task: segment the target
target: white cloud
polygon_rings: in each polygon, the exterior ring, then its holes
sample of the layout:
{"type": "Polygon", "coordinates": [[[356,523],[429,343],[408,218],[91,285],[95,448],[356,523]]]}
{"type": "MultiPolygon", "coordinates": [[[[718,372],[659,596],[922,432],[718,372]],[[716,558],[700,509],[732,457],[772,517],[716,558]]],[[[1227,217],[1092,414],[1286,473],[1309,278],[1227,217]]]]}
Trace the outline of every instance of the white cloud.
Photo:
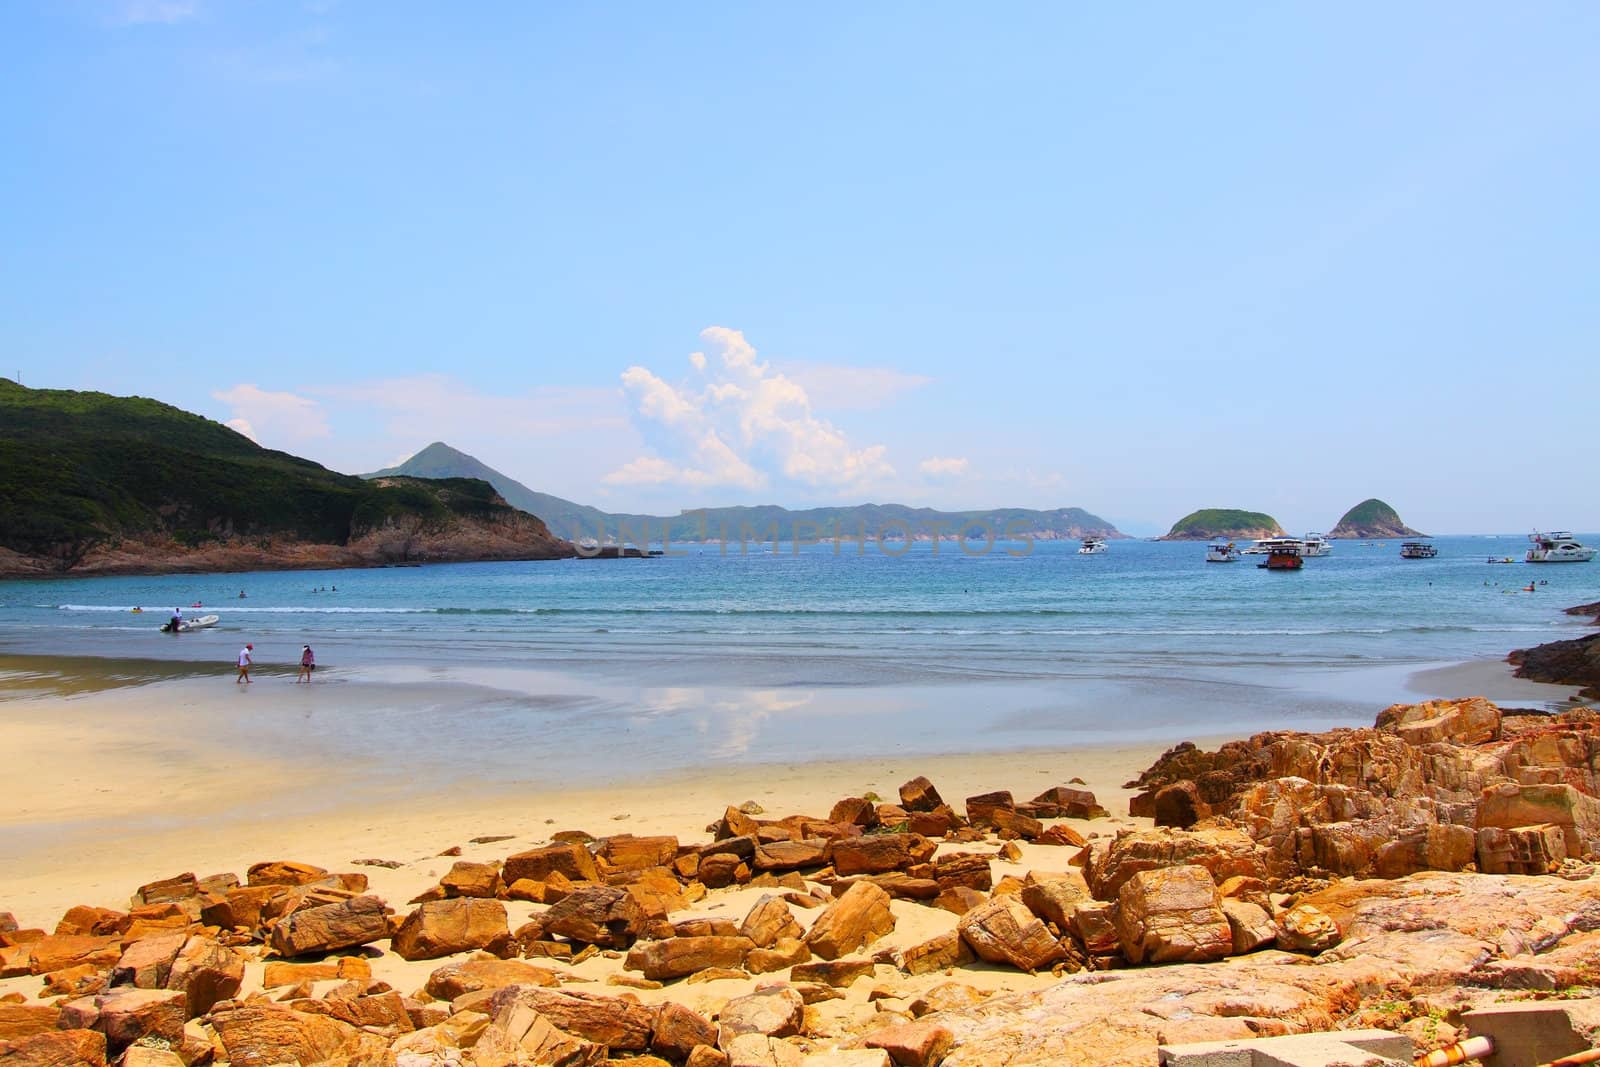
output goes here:
{"type": "Polygon", "coordinates": [[[174,24],[194,18],[200,13],[200,3],[196,0],[123,0],[110,19],[116,25],[174,24]]]}
{"type": "Polygon", "coordinates": [[[951,457],[947,458],[934,456],[921,462],[919,468],[924,474],[934,477],[953,477],[965,474],[969,465],[968,459],[951,457]]]}
{"type": "Polygon", "coordinates": [[[315,439],[328,437],[331,433],[325,412],[317,401],[294,393],[263,390],[255,384],[241,383],[228,390],[214,392],[212,396],[232,408],[232,417],[227,424],[268,447],[287,447],[315,439]]]}
{"type": "Polygon", "coordinates": [[[814,412],[811,398],[803,384],[765,363],[740,331],[714,325],[700,333],[710,352],[694,352],[689,358],[697,383],[673,385],[642,366],[629,367],[621,376],[624,389],[633,402],[638,421],[659,454],[640,457],[611,472],[605,479],[609,484],[679,484],[698,487],[765,488],[773,476],[789,483],[812,488],[864,488],[894,475],[883,446],[853,447],[843,432],[814,412]]]}

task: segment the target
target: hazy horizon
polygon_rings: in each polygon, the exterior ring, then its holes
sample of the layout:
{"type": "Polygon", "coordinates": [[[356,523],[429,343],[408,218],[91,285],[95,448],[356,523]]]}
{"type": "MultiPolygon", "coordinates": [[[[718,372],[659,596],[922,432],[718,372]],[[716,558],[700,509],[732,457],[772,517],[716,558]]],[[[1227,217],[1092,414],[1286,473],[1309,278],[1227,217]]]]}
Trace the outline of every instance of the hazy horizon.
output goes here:
{"type": "Polygon", "coordinates": [[[611,511],[664,514],[711,502],[812,507],[865,499],[934,507],[1081,507],[1143,537],[1207,506],[1268,512],[1292,532],[1328,529],[1354,503],[1377,496],[1425,532],[1600,528],[1582,437],[1600,381],[1600,323],[1591,283],[1600,230],[1600,77],[1592,58],[1600,7],[1559,1],[1527,12],[1487,4],[1095,10],[1047,4],[679,9],[632,3],[573,9],[492,3],[461,12],[423,5],[251,4],[226,0],[84,0],[0,9],[9,91],[0,106],[12,158],[3,175],[8,254],[0,259],[0,343],[25,385],[147,395],[231,424],[260,442],[353,473],[390,466],[442,439],[534,489],[611,511]]]}

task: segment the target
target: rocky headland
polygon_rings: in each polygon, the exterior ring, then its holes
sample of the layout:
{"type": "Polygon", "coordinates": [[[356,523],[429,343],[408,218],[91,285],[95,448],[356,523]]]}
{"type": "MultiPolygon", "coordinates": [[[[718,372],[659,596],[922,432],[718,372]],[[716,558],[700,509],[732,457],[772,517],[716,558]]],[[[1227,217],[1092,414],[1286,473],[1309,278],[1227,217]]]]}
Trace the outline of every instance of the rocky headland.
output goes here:
{"type": "Polygon", "coordinates": [[[1377,1026],[1406,1033],[1428,1048],[1454,1040],[1465,1009],[1525,996],[1591,996],[1600,980],[1600,770],[1600,714],[1515,715],[1475,698],[1390,707],[1369,729],[1263,733],[1210,752],[1180,744],[1140,776],[1134,823],[1110,824],[1093,795],[1067,782],[1020,802],[1005,788],[948,803],[926,777],[905,782],[897,798],[841,797],[829,811],[772,816],[749,802],[714,813],[703,835],[594,836],[576,827],[524,837],[483,836],[434,860],[355,859],[342,872],[269,857],[236,874],[165,873],[122,900],[85,902],[42,927],[0,913],[0,1065],[121,1064],[125,1067],[340,1065],[507,1067],[512,1064],[793,1065],[1155,1064],[1157,1044],[1377,1026]],[[385,888],[406,871],[450,864],[420,892],[398,897],[385,888]]]}
{"type": "Polygon", "coordinates": [[[512,508],[488,483],[475,479],[361,478],[340,474],[305,459],[263,448],[235,429],[150,399],[80,391],[30,389],[0,377],[0,578],[372,566],[402,562],[549,559],[575,555],[574,545],[552,535],[540,519],[512,508]]]}
{"type": "Polygon", "coordinates": [[[1177,521],[1160,541],[1202,541],[1222,538],[1235,540],[1258,539],[1288,536],[1276,520],[1268,514],[1234,509],[1203,509],[1192,513],[1177,521]]]}
{"type": "MultiPolygon", "coordinates": [[[[1580,695],[1585,699],[1600,700],[1600,632],[1573,639],[1550,642],[1527,649],[1515,650],[1508,655],[1507,661],[1516,668],[1515,676],[1536,681],[1580,687],[1580,695]]],[[[1600,603],[1590,603],[1565,609],[1567,614],[1591,617],[1595,625],[1600,625],[1600,603]]]]}
{"type": "Polygon", "coordinates": [[[1349,509],[1328,534],[1329,538],[1376,539],[1426,536],[1404,524],[1395,510],[1382,500],[1371,498],[1349,509]]]}

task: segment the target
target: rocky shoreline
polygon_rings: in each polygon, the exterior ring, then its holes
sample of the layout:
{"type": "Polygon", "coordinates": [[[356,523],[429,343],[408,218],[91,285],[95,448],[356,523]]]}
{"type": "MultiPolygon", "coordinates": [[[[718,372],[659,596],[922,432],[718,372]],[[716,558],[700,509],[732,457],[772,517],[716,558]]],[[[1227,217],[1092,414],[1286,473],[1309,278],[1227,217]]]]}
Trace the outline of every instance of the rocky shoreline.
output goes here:
{"type": "MultiPolygon", "coordinates": [[[[1589,700],[1600,700],[1600,632],[1575,639],[1550,642],[1528,649],[1515,650],[1507,656],[1507,662],[1516,668],[1514,676],[1535,681],[1580,687],[1580,697],[1589,700]]],[[[1600,602],[1565,608],[1566,615],[1589,616],[1595,625],[1600,625],[1600,602]]]]}
{"type": "Polygon", "coordinates": [[[225,538],[192,547],[166,536],[127,536],[94,547],[69,566],[52,557],[26,555],[0,547],[0,578],[53,578],[371,568],[432,563],[573,559],[579,553],[574,545],[551,536],[539,519],[518,513],[495,519],[460,519],[443,525],[410,518],[390,521],[340,544],[313,542],[279,536],[225,538]]]}
{"type": "Polygon", "coordinates": [[[698,839],[560,830],[515,851],[497,852],[495,836],[450,851],[450,868],[408,899],[383,888],[408,865],[383,858],[353,860],[344,872],[269,858],[237,874],[170,874],[119,900],[72,907],[47,931],[0,916],[0,1065],[121,1063],[124,1067],[309,1064],[500,1067],[512,1064],[767,1065],[1154,1064],[1158,1044],[1374,1026],[1405,1032],[1426,1048],[1449,1043],[1465,1010],[1513,997],[1588,994],[1600,980],[1599,714],[1584,708],[1553,716],[1511,715],[1479,698],[1391,707],[1369,728],[1310,734],[1272,731],[1207,752],[1180,744],[1141,775],[1133,809],[1154,821],[1101,834],[1086,821],[1105,816],[1093,795],[1068,781],[1021,802],[1005,789],[968,796],[958,810],[924,777],[905,782],[896,801],[844,796],[828,812],[771,817],[752,803],[725,808],[698,839]]]}

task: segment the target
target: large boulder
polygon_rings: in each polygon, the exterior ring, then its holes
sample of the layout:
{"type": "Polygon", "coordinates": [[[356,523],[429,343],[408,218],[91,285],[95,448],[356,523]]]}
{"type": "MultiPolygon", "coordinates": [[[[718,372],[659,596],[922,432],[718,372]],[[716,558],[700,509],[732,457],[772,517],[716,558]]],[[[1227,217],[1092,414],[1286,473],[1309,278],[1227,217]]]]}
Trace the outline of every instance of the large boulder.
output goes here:
{"type": "Polygon", "coordinates": [[[143,938],[127,946],[118,962],[111,970],[111,985],[126,985],[144,989],[163,989],[173,963],[188,938],[182,933],[143,938]]]}
{"type": "Polygon", "coordinates": [[[542,881],[552,872],[559,872],[572,881],[601,881],[593,855],[579,842],[567,842],[535,849],[512,855],[506,859],[502,873],[503,882],[508,886],[522,879],[542,881]]]}
{"type": "Polygon", "coordinates": [[[900,786],[898,791],[901,805],[907,812],[932,812],[944,803],[939,793],[930,780],[923,776],[918,776],[900,786]]]}
{"type": "Polygon", "coordinates": [[[994,825],[996,811],[1016,812],[1016,806],[1011,791],[1001,790],[975,795],[967,798],[965,804],[968,822],[975,827],[988,827],[994,825]]]}
{"type": "Polygon", "coordinates": [[[518,960],[475,959],[462,962],[447,964],[436,969],[430,974],[424,988],[430,997],[450,1002],[465,994],[487,989],[494,990],[513,985],[554,987],[559,984],[558,976],[552,970],[518,960]]]}
{"type": "Polygon", "coordinates": [[[1067,953],[1060,942],[1017,896],[1005,895],[996,897],[966,913],[957,923],[962,938],[980,958],[992,963],[1002,963],[1030,972],[1046,968],[1064,958],[1067,953]]]}
{"type": "Polygon", "coordinates": [[[483,1029],[472,1047],[471,1063],[478,1067],[522,1067],[526,1065],[547,1065],[551,1067],[591,1067],[604,1063],[608,1057],[607,1047],[566,1032],[521,997],[496,995],[491,1023],[483,1029]]]}
{"type": "Polygon", "coordinates": [[[1237,830],[1214,829],[1190,831],[1156,829],[1120,832],[1108,846],[1096,841],[1091,847],[1084,872],[1089,889],[1096,899],[1108,901],[1118,899],[1122,885],[1141,872],[1181,866],[1201,866],[1209,872],[1215,883],[1240,875],[1262,878],[1266,875],[1266,853],[1249,835],[1237,830]]]}
{"type": "Polygon", "coordinates": [[[719,1030],[716,1025],[692,1009],[669,1000],[659,1006],[651,1036],[650,1050],[673,1061],[684,1061],[697,1046],[715,1047],[719,1030]]]}
{"type": "Polygon", "coordinates": [[[1023,886],[1021,897],[1023,903],[1033,914],[1055,926],[1058,931],[1066,931],[1069,927],[1071,917],[1077,906],[1088,901],[1089,897],[1085,887],[1075,879],[1063,877],[1033,879],[1023,886]]]}
{"type": "Polygon", "coordinates": [[[548,1019],[562,1031],[613,1050],[642,1051],[648,1047],[655,1018],[655,1008],[642,1005],[632,998],[566,991],[535,986],[512,986],[496,991],[488,1003],[492,1014],[497,1019],[510,1004],[530,1008],[548,1019]]]}
{"type": "Polygon", "coordinates": [[[813,953],[825,959],[836,959],[871,943],[894,929],[895,921],[890,906],[890,897],[883,889],[870,882],[861,881],[854,884],[818,916],[805,938],[805,942],[813,953]]]}
{"type": "Polygon", "coordinates": [[[1555,871],[1567,857],[1566,836],[1563,828],[1553,823],[1507,829],[1485,826],[1477,831],[1476,853],[1479,872],[1490,874],[1510,874],[1541,875],[1555,871]]]}
{"type": "Polygon", "coordinates": [[[1581,857],[1600,850],[1600,800],[1582,793],[1569,784],[1541,784],[1523,785],[1504,783],[1486,789],[1481,796],[1477,811],[1477,828],[1489,827],[1509,830],[1521,827],[1548,824],[1561,827],[1568,857],[1581,857]]]}
{"type": "Polygon", "coordinates": [[[0,1039],[0,1062],[9,1067],[105,1067],[107,1050],[105,1035],[96,1031],[77,1029],[37,1034],[12,1040],[0,1039]]]}
{"type": "Polygon", "coordinates": [[[767,895],[762,897],[746,916],[739,930],[740,935],[747,938],[756,946],[763,949],[769,949],[779,940],[785,938],[795,939],[804,937],[804,932],[783,898],[767,895]]]}
{"type": "Polygon", "coordinates": [[[1123,954],[1133,963],[1198,962],[1220,959],[1230,954],[1233,946],[1232,928],[1221,906],[1221,898],[1210,872],[1197,864],[1136,872],[1119,888],[1116,923],[1123,954]]]}
{"type": "Polygon", "coordinates": [[[286,1063],[323,1063],[350,1052],[360,1045],[360,1033],[355,1027],[326,1015],[302,1012],[279,1006],[257,1003],[214,1014],[209,1019],[232,1067],[272,1067],[286,1063]]]}
{"type": "Polygon", "coordinates": [[[831,859],[836,872],[841,877],[863,874],[874,874],[901,870],[932,857],[934,846],[920,835],[895,833],[864,836],[837,840],[831,845],[831,859]]]}
{"type": "Polygon", "coordinates": [[[1460,744],[1478,744],[1500,739],[1502,719],[1500,709],[1481,696],[1457,700],[1439,700],[1407,705],[1395,704],[1380,713],[1376,721],[1376,729],[1394,733],[1409,744],[1420,746],[1448,740],[1460,744]]]}
{"type": "Polygon", "coordinates": [[[497,864],[460,860],[440,880],[439,889],[445,897],[463,897],[496,898],[506,889],[497,864]]]}
{"type": "Polygon", "coordinates": [[[250,866],[247,871],[247,886],[301,886],[317,882],[328,877],[330,872],[323,868],[294,861],[265,861],[250,866]]]}
{"type": "Polygon", "coordinates": [[[389,936],[388,910],[383,901],[375,896],[360,896],[345,901],[296,911],[279,920],[272,929],[270,943],[275,952],[290,957],[323,953],[367,944],[389,936]]]}
{"type": "Polygon", "coordinates": [[[391,941],[393,950],[404,959],[413,961],[431,959],[475,949],[490,949],[500,955],[509,948],[511,939],[504,905],[500,901],[471,898],[454,898],[420,904],[406,919],[391,941]]]}
{"type": "Polygon", "coordinates": [[[182,1043],[186,1015],[184,995],[180,992],[140,989],[119,989],[106,993],[69,1001],[63,1005],[59,1025],[63,1029],[90,1029],[105,1034],[108,1055],[114,1056],[136,1041],[155,1039],[174,1045],[182,1043]]]}
{"type": "Polygon", "coordinates": [[[57,1029],[57,1024],[61,1014],[59,1007],[45,1004],[17,1004],[0,1002],[0,1041],[14,1040],[57,1029]]]}
{"type": "Polygon", "coordinates": [[[543,933],[562,936],[578,942],[609,948],[627,948],[641,934],[647,918],[635,896],[626,890],[604,885],[579,886],[550,907],[539,919],[543,933]]]}
{"type": "Polygon", "coordinates": [[[621,834],[602,839],[595,853],[608,869],[635,871],[670,865],[677,855],[679,844],[677,837],[668,835],[644,836],[621,834]]]}
{"type": "Polygon", "coordinates": [[[30,972],[34,975],[45,975],[71,967],[87,965],[97,969],[107,969],[114,965],[122,956],[122,939],[116,936],[76,935],[51,935],[27,943],[30,972]]]}
{"type": "Polygon", "coordinates": [[[245,973],[245,957],[238,952],[207,937],[193,936],[186,941],[172,962],[165,979],[165,988],[183,992],[187,1017],[194,1018],[206,1014],[219,1002],[233,998],[241,989],[245,973]]]}
{"type": "Polygon", "coordinates": [[[1277,943],[1284,949],[1312,954],[1320,953],[1338,945],[1341,939],[1341,933],[1335,920],[1313,904],[1301,903],[1288,910],[1279,921],[1277,943]]]}
{"type": "Polygon", "coordinates": [[[667,980],[684,977],[709,968],[737,968],[742,966],[746,956],[755,947],[747,937],[713,936],[674,937],[661,940],[640,942],[629,951],[624,964],[627,969],[639,971],[649,980],[667,980]]]}
{"type": "Polygon", "coordinates": [[[734,1039],[742,1035],[757,1034],[769,1037],[783,1037],[799,1034],[804,1023],[805,1004],[800,994],[786,985],[759,990],[751,995],[732,999],[725,1004],[719,1016],[719,1046],[726,1051],[734,1039]]]}

